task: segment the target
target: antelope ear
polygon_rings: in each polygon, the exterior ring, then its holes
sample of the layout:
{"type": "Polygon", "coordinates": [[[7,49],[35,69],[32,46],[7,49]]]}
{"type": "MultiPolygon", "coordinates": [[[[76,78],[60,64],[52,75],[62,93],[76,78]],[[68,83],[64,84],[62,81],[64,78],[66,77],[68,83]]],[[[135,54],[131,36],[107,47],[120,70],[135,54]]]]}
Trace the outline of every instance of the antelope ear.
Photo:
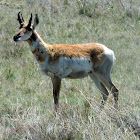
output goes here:
{"type": "Polygon", "coordinates": [[[35,28],[39,23],[39,19],[37,13],[35,16],[33,27],[33,31],[35,28]]]}
{"type": "Polygon", "coordinates": [[[32,12],[31,14],[31,18],[30,16],[29,22],[27,26],[27,28],[30,28],[31,27],[32,19],[32,12]]]}

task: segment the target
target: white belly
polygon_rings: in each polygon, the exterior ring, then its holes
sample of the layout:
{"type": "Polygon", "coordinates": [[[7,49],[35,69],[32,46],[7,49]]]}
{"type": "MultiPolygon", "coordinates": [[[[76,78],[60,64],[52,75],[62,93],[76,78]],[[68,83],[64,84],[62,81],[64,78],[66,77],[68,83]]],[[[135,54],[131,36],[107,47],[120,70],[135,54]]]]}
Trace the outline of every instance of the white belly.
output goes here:
{"type": "Polygon", "coordinates": [[[46,62],[42,62],[44,63],[40,65],[41,71],[45,72],[48,76],[52,76],[51,77],[55,75],[56,76],[60,77],[61,78],[82,78],[88,76],[89,73],[93,71],[93,67],[92,67],[93,65],[91,61],[89,59],[85,58],[72,58],[60,57],[59,60],[53,61],[48,63],[48,61],[46,62]]]}

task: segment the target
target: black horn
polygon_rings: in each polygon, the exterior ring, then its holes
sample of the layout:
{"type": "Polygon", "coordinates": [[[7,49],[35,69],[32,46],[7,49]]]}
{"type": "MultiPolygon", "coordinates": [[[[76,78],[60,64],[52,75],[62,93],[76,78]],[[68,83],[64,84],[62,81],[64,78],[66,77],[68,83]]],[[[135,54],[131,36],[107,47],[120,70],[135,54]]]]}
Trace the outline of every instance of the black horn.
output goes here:
{"type": "Polygon", "coordinates": [[[30,27],[32,22],[32,14],[31,12],[31,16],[27,27],[31,28],[30,27]]]}

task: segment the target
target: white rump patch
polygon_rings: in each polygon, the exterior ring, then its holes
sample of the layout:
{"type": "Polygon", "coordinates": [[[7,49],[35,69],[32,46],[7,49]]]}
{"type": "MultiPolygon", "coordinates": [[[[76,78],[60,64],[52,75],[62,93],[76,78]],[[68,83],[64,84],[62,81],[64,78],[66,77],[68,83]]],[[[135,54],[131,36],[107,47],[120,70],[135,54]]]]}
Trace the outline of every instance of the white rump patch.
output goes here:
{"type": "Polygon", "coordinates": [[[110,49],[105,46],[105,45],[97,43],[97,45],[99,45],[103,47],[106,55],[109,59],[110,60],[113,62],[116,60],[113,50],[110,49]]]}

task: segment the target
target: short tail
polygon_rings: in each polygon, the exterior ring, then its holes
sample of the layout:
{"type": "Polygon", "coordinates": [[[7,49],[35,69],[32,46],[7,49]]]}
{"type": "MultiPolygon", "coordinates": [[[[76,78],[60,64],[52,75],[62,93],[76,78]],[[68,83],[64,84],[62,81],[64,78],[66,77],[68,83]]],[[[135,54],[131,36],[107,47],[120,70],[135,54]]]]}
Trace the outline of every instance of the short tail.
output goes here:
{"type": "Polygon", "coordinates": [[[105,53],[107,57],[110,61],[114,63],[114,62],[116,59],[115,55],[113,51],[113,50],[110,49],[105,46],[104,47],[105,53]]]}

